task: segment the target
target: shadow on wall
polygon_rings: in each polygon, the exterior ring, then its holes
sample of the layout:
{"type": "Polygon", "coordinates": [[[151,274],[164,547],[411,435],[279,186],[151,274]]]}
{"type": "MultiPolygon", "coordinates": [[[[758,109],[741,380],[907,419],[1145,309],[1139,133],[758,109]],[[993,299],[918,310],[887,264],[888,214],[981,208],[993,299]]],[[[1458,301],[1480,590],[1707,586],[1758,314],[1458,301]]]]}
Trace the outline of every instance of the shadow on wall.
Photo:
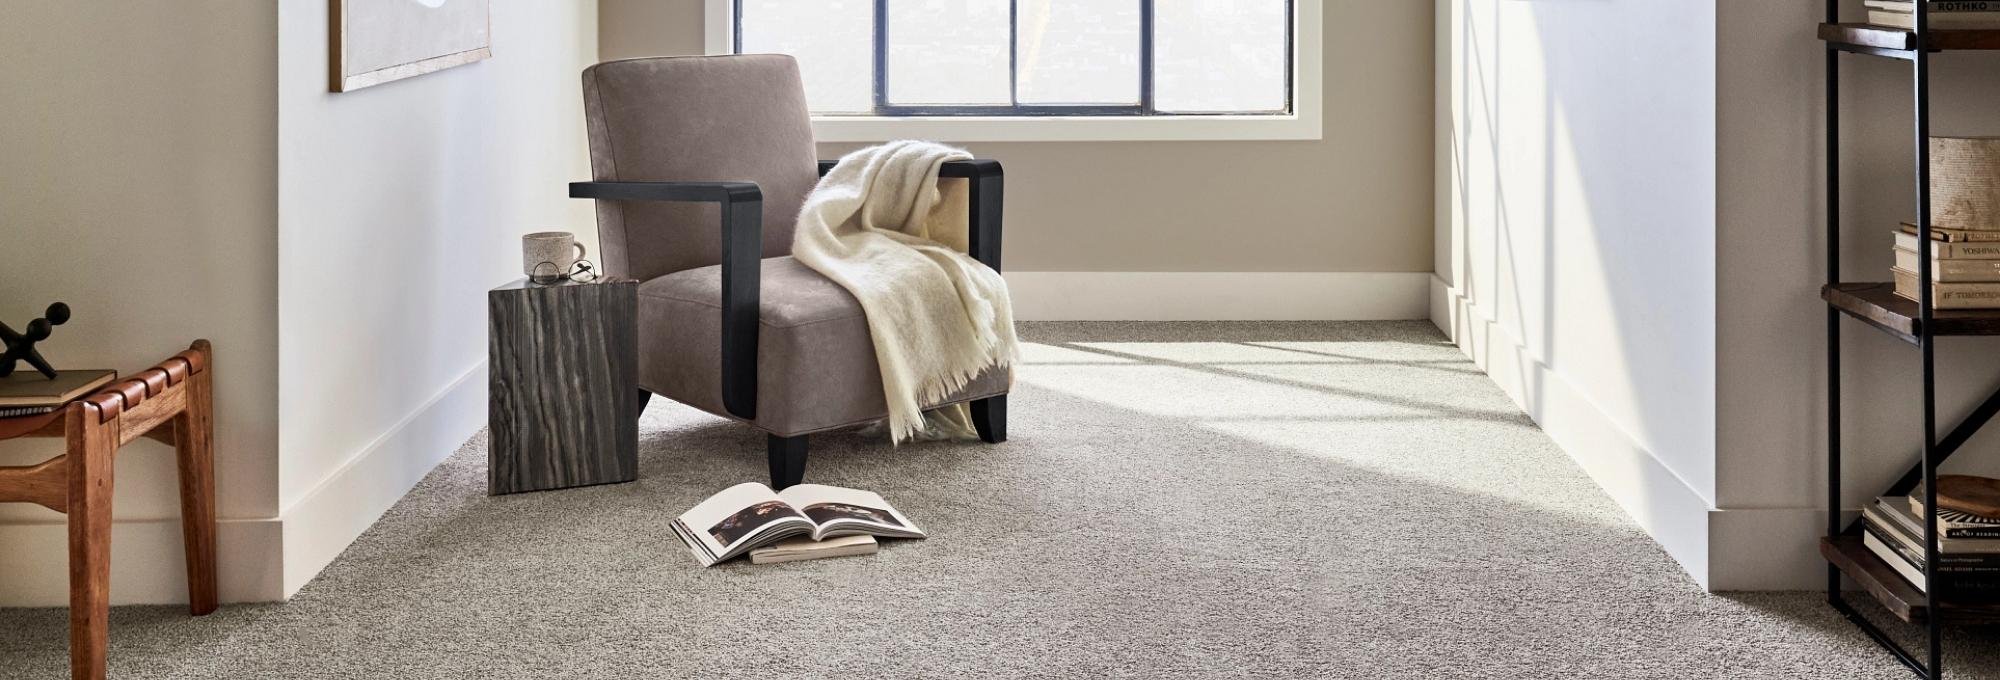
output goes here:
{"type": "Polygon", "coordinates": [[[1573,393],[1588,405],[1581,418],[1640,453],[1623,460],[1594,441],[1557,439],[1594,472],[1607,466],[1650,478],[1634,485],[1642,496],[1619,498],[1637,517],[1663,511],[1675,501],[1643,496],[1649,487],[1685,487],[1698,506],[1712,502],[1714,490],[1715,217],[1713,43],[1695,38],[1713,30],[1713,8],[1651,2],[1523,3],[1494,0],[1455,0],[1450,113],[1452,278],[1476,332],[1459,334],[1471,352],[1539,423],[1555,416],[1555,395],[1573,393]]]}

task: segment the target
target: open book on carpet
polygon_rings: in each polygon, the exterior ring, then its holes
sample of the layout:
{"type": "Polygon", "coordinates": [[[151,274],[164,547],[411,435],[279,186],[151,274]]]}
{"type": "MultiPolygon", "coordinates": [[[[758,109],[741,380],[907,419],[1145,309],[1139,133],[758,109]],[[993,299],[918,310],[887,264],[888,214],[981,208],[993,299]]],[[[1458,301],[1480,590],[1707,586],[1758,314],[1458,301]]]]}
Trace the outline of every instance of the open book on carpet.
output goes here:
{"type": "Polygon", "coordinates": [[[730,487],[701,502],[672,522],[672,528],[705,567],[731,559],[758,547],[774,544],[796,536],[806,536],[816,541],[845,536],[866,535],[897,538],[923,538],[927,535],[878,495],[870,492],[824,485],[800,484],[777,493],[762,483],[746,483],[730,487]]]}

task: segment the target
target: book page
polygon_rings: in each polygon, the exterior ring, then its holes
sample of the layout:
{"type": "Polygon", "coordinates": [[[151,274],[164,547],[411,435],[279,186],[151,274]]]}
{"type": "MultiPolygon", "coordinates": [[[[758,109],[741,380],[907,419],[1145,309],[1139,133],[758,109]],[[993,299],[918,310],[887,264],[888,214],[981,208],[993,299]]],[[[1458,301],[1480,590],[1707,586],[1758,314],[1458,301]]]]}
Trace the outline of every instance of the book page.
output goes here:
{"type": "Polygon", "coordinates": [[[746,483],[727,488],[692,508],[676,520],[676,531],[684,538],[700,545],[691,545],[706,564],[728,559],[764,541],[780,536],[806,532],[812,529],[810,520],[763,483],[746,483]]]}
{"type": "Polygon", "coordinates": [[[814,535],[815,539],[856,534],[870,534],[894,537],[923,538],[926,534],[874,492],[823,485],[800,484],[777,494],[819,526],[814,535]]]}

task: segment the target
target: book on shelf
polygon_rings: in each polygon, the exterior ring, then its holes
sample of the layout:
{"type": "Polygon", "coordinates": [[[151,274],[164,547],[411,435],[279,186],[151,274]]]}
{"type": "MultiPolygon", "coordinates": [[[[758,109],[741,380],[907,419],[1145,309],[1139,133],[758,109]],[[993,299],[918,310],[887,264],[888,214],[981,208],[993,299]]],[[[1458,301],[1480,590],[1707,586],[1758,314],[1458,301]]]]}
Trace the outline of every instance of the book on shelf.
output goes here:
{"type": "MultiPolygon", "coordinates": [[[[2000,0],[1929,0],[1926,7],[1929,12],[2000,12],[2000,0]]],[[[1866,8],[1905,13],[1913,13],[1915,9],[1914,0],[1864,0],[1866,8]]]]}
{"type": "MultiPolygon", "coordinates": [[[[2000,241],[1970,242],[1952,242],[1934,235],[1930,253],[1934,260],[2000,260],[2000,241]]],[[[1921,242],[1915,233],[1900,230],[1893,233],[1895,249],[1908,251],[1915,255],[1921,242]]]]}
{"type": "MultiPolygon", "coordinates": [[[[1975,230],[1951,228],[1933,226],[1931,230],[1933,240],[1954,243],[1961,243],[2000,242],[2000,230],[1975,230]]],[[[1920,230],[1915,224],[1905,222],[1901,224],[1899,231],[1916,236],[1920,230]]]]}
{"type": "MultiPolygon", "coordinates": [[[[1941,283],[1933,282],[1932,287],[1935,309],[1945,310],[1984,309],[2000,308],[2000,282],[1957,282],[1941,283]]],[[[1896,295],[1914,301],[1918,300],[1919,289],[1917,274],[1912,271],[1895,267],[1892,271],[1896,295]]]]}
{"type": "Polygon", "coordinates": [[[872,535],[851,535],[817,541],[806,538],[794,538],[751,550],[749,555],[752,564],[767,564],[869,554],[877,552],[878,543],[872,535]]]}
{"type": "Polygon", "coordinates": [[[1863,530],[1863,546],[1920,591],[1927,590],[1926,577],[1922,569],[1915,567],[1885,541],[1877,537],[1875,533],[1863,530]]]}
{"type": "MultiPolygon", "coordinates": [[[[1928,583],[1924,577],[1924,541],[1903,532],[1909,526],[1889,513],[1895,510],[1909,510],[1904,498],[1877,498],[1875,503],[1862,509],[1862,545],[1918,590],[1926,590],[1928,583]]],[[[1941,545],[1938,549],[1938,574],[1948,574],[1951,593],[1986,600],[2000,599],[2000,555],[1989,552],[1945,552],[1941,545]]],[[[1909,522],[1921,522],[1912,516],[1909,522]]]]}
{"type": "MultiPolygon", "coordinates": [[[[1991,518],[1941,507],[1937,514],[1937,521],[1942,537],[1946,539],[1962,538],[1985,539],[2000,538],[2000,519],[1991,518]]],[[[1920,489],[1905,499],[1904,505],[1911,517],[1921,518],[1924,514],[1924,508],[1922,491],[1920,489]]]]}
{"type": "MultiPolygon", "coordinates": [[[[1928,591],[1928,585],[1919,555],[1914,562],[1904,553],[1871,531],[1863,531],[1863,546],[1920,591],[1928,591]]],[[[1994,574],[1968,574],[1944,570],[1939,574],[1949,574],[1950,594],[1983,600],[2000,599],[2000,578],[1994,578],[1994,574]]]]}
{"type": "MultiPolygon", "coordinates": [[[[1934,282],[2000,282],[2000,260],[1984,259],[1945,259],[1933,256],[1931,264],[1931,277],[1934,282]]],[[[1915,250],[1907,250],[1900,247],[1895,248],[1895,268],[1915,272],[1919,270],[1920,256],[1915,250]]]]}
{"type": "MultiPolygon", "coordinates": [[[[1864,525],[1877,528],[1878,534],[1892,539],[1914,551],[1921,552],[1922,540],[1922,516],[1912,511],[1905,497],[1885,497],[1862,509],[1864,525]]],[[[1985,538],[1952,537],[1941,531],[1938,542],[1943,564],[1975,566],[1989,565],[2000,567],[2000,540],[1985,538]]]]}
{"type": "Polygon", "coordinates": [[[85,395],[110,382],[116,375],[115,371],[102,369],[60,370],[52,380],[33,370],[17,370],[0,380],[0,409],[28,409],[43,408],[45,413],[68,402],[85,395]]]}
{"type": "MultiPolygon", "coordinates": [[[[1939,568],[1941,572],[1959,574],[1983,574],[2000,578],[2000,554],[1986,553],[1946,553],[1939,551],[1939,568]]],[[[1913,538],[1877,521],[1864,518],[1864,529],[1869,533],[1883,540],[1900,555],[1913,565],[1920,567],[1924,562],[1920,538],[1913,538]]]]}
{"type": "MultiPolygon", "coordinates": [[[[2000,28],[2000,13],[1980,12],[1933,12],[1928,15],[1928,25],[1931,30],[1983,30],[2000,28]]],[[[1879,26],[1911,30],[1915,30],[1915,14],[1911,13],[1879,10],[1870,10],[1867,15],[1869,24],[1879,26]]]]}
{"type": "Polygon", "coordinates": [[[864,535],[894,538],[926,538],[926,534],[878,495],[871,492],[823,485],[800,484],[777,493],[762,483],[747,483],[729,487],[693,507],[671,523],[671,527],[703,566],[711,566],[759,548],[803,536],[818,541],[847,536],[864,535]]]}

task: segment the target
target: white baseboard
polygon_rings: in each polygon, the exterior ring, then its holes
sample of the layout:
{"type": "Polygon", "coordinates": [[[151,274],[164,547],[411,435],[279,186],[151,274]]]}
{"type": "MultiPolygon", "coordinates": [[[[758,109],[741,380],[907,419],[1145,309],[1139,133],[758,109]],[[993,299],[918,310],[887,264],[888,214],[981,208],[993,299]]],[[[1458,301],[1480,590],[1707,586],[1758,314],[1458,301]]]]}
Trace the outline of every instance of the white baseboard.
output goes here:
{"type": "Polygon", "coordinates": [[[298,592],[433,469],[487,423],[487,365],[482,361],[327,477],[307,495],[283,511],[283,598],[298,592]]]}
{"type": "Polygon", "coordinates": [[[1453,314],[1462,310],[1460,306],[1452,303],[1459,297],[1452,287],[1440,277],[1434,274],[1428,279],[1429,297],[1429,318],[1433,324],[1449,335],[1456,326],[1453,314]]]}
{"type": "MultiPolygon", "coordinates": [[[[221,520],[216,527],[216,584],[222,602],[277,602],[297,593],[425,476],[486,423],[486,364],[480,363],[352,458],[277,518],[257,520],[221,520]]],[[[188,593],[178,518],[112,523],[112,604],[187,604],[188,593]]],[[[0,525],[0,606],[68,606],[68,528],[61,521],[0,525]]]]}
{"type": "Polygon", "coordinates": [[[1416,320],[1426,318],[1430,274],[1402,272],[1005,272],[1018,321],[1175,321],[1198,320],[1416,320]]]}
{"type": "MultiPolygon", "coordinates": [[[[267,602],[287,599],[305,585],[409,491],[421,479],[486,424],[486,367],[483,361],[353,457],[278,518],[221,520],[218,527],[218,588],[222,602],[267,602]]],[[[184,553],[178,519],[118,521],[113,526],[111,601],[115,605],[186,604],[184,553]]],[[[0,607],[51,607],[67,605],[67,529],[63,522],[0,524],[0,607]]]]}
{"type": "MultiPolygon", "coordinates": [[[[184,554],[179,518],[120,521],[113,523],[110,596],[113,605],[183,604],[187,602],[184,554]]],[[[60,607],[68,604],[67,527],[64,523],[0,524],[0,607],[60,607]]],[[[273,601],[283,597],[280,563],[281,533],[276,519],[225,520],[218,522],[218,597],[224,603],[273,601]]]]}
{"type": "Polygon", "coordinates": [[[1560,375],[1528,353],[1525,344],[1443,280],[1432,275],[1433,305],[1442,304],[1445,309],[1432,308],[1430,316],[1498,385],[1703,587],[1711,588],[1711,504],[1560,375]]]}

